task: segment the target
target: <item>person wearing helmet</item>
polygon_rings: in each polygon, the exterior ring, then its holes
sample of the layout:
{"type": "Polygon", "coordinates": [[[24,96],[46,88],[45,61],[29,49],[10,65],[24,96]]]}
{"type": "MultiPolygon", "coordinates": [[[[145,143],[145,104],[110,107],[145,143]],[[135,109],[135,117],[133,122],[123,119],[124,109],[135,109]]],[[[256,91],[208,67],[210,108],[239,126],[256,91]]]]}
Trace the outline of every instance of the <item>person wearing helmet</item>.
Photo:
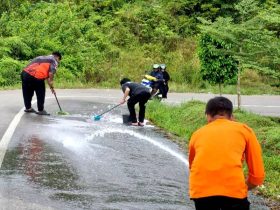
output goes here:
{"type": "Polygon", "coordinates": [[[158,90],[159,90],[159,94],[163,94],[161,93],[164,92],[164,86],[163,81],[164,83],[163,75],[160,69],[160,65],[158,64],[154,64],[153,67],[153,69],[150,74],[151,76],[156,78],[156,81],[153,81],[152,86],[152,93],[151,91],[152,96],[155,95],[158,90]]]}
{"type": "Polygon", "coordinates": [[[151,73],[149,74],[152,76],[158,79],[163,79],[163,75],[161,71],[160,70],[160,65],[158,64],[154,64],[153,67],[153,69],[151,73]]]}
{"type": "Polygon", "coordinates": [[[126,102],[126,98],[129,97],[127,101],[127,103],[128,109],[130,113],[129,120],[131,123],[131,125],[135,126],[139,125],[140,126],[144,126],[145,110],[145,106],[148,100],[150,99],[151,95],[149,88],[145,87],[144,85],[133,82],[131,82],[131,80],[127,78],[123,78],[120,82],[121,87],[124,94],[122,100],[121,98],[120,104],[124,104],[126,102]],[[138,102],[139,104],[139,108],[138,123],[137,120],[135,109],[135,106],[138,102]]]}
{"type": "Polygon", "coordinates": [[[162,98],[166,99],[167,98],[167,94],[169,90],[168,81],[170,80],[170,76],[167,71],[166,65],[164,64],[160,64],[160,68],[163,76],[163,85],[162,92],[163,90],[162,94],[162,98]]]}

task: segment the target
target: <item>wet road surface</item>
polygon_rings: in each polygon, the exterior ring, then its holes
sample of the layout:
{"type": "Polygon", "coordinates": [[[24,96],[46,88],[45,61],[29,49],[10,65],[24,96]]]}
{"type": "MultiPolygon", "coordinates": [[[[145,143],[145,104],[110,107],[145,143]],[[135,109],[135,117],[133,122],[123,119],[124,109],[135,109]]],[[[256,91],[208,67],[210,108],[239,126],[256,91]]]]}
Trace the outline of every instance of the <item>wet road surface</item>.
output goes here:
{"type": "Polygon", "coordinates": [[[0,176],[1,196],[12,204],[17,203],[24,206],[45,209],[49,208],[54,209],[193,209],[192,204],[187,197],[187,161],[177,145],[167,140],[160,134],[155,133],[152,127],[132,127],[124,125],[120,114],[125,107],[114,111],[97,121],[92,121],[89,117],[92,111],[105,110],[111,106],[107,104],[93,104],[86,101],[82,102],[68,101],[67,111],[73,114],[69,116],[56,116],[44,117],[33,114],[25,114],[22,118],[10,143],[4,160],[2,164],[0,176]]]}
{"type": "MultiPolygon", "coordinates": [[[[0,203],[1,209],[141,209],[177,209],[189,210],[194,209],[193,203],[188,199],[188,164],[184,152],[176,144],[167,139],[152,126],[138,127],[125,126],[122,122],[122,114],[127,114],[127,110],[125,105],[114,110],[102,117],[100,121],[91,121],[90,116],[104,112],[115,104],[107,102],[103,103],[81,98],[77,100],[69,99],[60,99],[62,109],[72,114],[68,116],[57,116],[58,107],[55,100],[47,100],[46,105],[47,109],[53,116],[38,116],[34,114],[24,114],[8,146],[0,172],[0,203]]],[[[253,202],[251,210],[264,210],[268,209],[261,198],[251,195],[249,199],[253,202]]]]}

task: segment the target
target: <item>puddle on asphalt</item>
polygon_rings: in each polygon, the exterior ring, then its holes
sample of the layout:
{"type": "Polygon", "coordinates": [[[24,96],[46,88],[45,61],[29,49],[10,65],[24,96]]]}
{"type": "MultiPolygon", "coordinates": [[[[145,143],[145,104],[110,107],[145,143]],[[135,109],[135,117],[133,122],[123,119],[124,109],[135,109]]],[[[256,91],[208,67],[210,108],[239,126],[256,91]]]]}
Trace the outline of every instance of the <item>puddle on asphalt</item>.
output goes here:
{"type": "MultiPolygon", "coordinates": [[[[100,121],[93,121],[89,118],[94,114],[84,110],[80,110],[81,114],[77,113],[67,116],[59,116],[39,118],[33,115],[24,115],[10,144],[0,171],[1,196],[5,198],[12,198],[11,202],[21,200],[20,205],[30,207],[39,205],[41,209],[137,209],[164,209],[189,210],[194,209],[193,202],[188,199],[188,163],[185,155],[176,144],[166,139],[163,135],[156,132],[153,126],[139,127],[124,126],[119,110],[103,116],[100,121]]],[[[261,202],[252,206],[252,210],[260,209],[264,210],[268,209],[261,202]]]]}

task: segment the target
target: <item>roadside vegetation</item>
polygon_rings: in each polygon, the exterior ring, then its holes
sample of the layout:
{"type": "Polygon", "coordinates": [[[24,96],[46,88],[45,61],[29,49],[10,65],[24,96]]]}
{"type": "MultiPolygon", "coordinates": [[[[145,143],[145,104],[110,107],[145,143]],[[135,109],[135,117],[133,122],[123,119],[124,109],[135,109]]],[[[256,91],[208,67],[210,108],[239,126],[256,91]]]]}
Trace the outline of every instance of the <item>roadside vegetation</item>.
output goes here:
{"type": "MultiPolygon", "coordinates": [[[[254,129],[263,150],[263,155],[266,173],[265,182],[263,186],[258,188],[256,191],[265,197],[275,199],[280,201],[280,161],[279,157],[280,153],[280,118],[266,117],[261,116],[241,110],[236,109],[234,112],[235,119],[240,122],[245,123],[254,129]]],[[[150,101],[147,107],[147,116],[153,123],[177,137],[176,141],[186,149],[191,136],[194,131],[206,124],[206,119],[204,113],[206,104],[198,101],[193,101],[176,106],[163,104],[157,101],[150,101]]]]}
{"type": "Polygon", "coordinates": [[[83,88],[94,87],[113,88],[118,87],[120,78],[129,77],[136,82],[140,82],[146,72],[150,72],[153,63],[166,63],[168,72],[171,76],[171,91],[190,92],[211,92],[236,93],[237,74],[240,69],[241,94],[279,94],[279,57],[279,43],[280,24],[277,18],[280,13],[279,1],[273,0],[260,1],[256,0],[236,0],[229,2],[225,0],[212,1],[184,0],[175,1],[163,0],[105,0],[99,1],[71,0],[47,0],[43,1],[23,0],[4,0],[0,4],[0,88],[14,88],[20,85],[20,72],[29,60],[39,55],[49,54],[56,49],[64,55],[55,80],[56,88],[83,88]],[[218,37],[216,31],[220,32],[218,37]],[[222,27],[226,25],[230,28],[222,27]]]}

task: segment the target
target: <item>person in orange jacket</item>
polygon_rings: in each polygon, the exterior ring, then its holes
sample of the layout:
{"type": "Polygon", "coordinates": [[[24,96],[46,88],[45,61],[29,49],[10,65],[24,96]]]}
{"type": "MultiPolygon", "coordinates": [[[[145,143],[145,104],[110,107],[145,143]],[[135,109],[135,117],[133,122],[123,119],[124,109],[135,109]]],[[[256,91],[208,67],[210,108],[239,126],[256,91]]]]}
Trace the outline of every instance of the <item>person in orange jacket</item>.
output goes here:
{"type": "Polygon", "coordinates": [[[190,171],[189,182],[190,186],[189,188],[190,198],[194,201],[196,210],[250,210],[250,204],[247,198],[248,191],[263,183],[265,175],[261,149],[260,145],[253,130],[245,124],[233,120],[233,106],[231,101],[224,97],[214,97],[207,102],[205,113],[207,118],[208,124],[194,132],[189,143],[189,167],[190,171]],[[243,168],[243,163],[245,159],[248,169],[247,179],[245,179],[243,168]]]}
{"type": "Polygon", "coordinates": [[[32,112],[36,113],[40,115],[49,115],[44,109],[45,94],[46,90],[44,81],[46,80],[52,92],[55,93],[53,85],[53,80],[55,72],[56,74],[57,67],[59,63],[62,58],[61,54],[58,52],[53,52],[52,55],[44,56],[39,56],[33,59],[23,70],[21,74],[22,86],[22,91],[24,100],[24,104],[26,109],[24,111],[28,113],[32,113],[32,112]],[[31,107],[31,102],[35,91],[37,98],[37,103],[38,113],[31,107]]]}

